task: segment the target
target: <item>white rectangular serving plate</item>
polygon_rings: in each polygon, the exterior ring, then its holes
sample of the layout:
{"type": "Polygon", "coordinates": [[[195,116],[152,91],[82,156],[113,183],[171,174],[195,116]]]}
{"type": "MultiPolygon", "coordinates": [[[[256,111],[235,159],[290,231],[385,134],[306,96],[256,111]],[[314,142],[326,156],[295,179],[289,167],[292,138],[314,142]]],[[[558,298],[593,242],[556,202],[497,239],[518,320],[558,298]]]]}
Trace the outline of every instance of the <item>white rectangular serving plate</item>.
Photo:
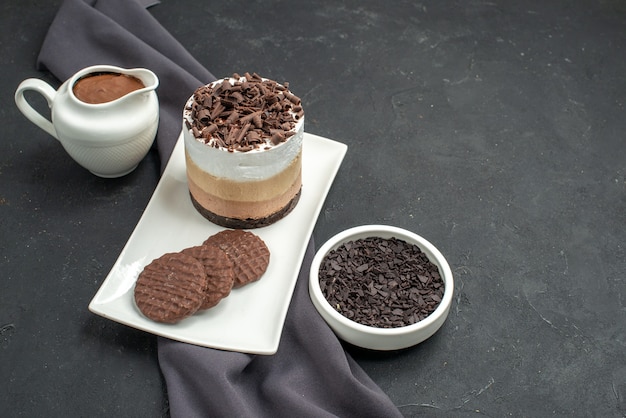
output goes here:
{"type": "Polygon", "coordinates": [[[326,197],[347,150],[347,145],[323,137],[304,133],[302,171],[303,183],[300,201],[289,215],[272,225],[250,230],[265,241],[270,251],[270,264],[261,280],[234,290],[215,307],[198,313],[175,324],[166,324],[155,322],[143,316],[134,303],[134,284],[143,267],[164,253],[179,251],[188,247],[201,244],[206,238],[224,229],[208,221],[197,212],[190,201],[187,183],[183,141],[180,135],[161,179],[142,216],[115,264],[89,305],[89,310],[108,319],[157,335],[187,343],[224,350],[269,355],[274,354],[277,350],[287,312],[307,245],[326,197]]]}

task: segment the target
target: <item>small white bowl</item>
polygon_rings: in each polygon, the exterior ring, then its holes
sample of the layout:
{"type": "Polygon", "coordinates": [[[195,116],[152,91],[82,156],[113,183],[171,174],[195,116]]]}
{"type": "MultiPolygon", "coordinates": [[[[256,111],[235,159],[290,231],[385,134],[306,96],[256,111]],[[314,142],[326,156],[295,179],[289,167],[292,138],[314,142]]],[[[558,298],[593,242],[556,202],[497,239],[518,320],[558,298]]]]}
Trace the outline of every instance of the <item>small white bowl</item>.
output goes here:
{"type": "Polygon", "coordinates": [[[406,348],[420,343],[432,336],[443,324],[447,318],[452,301],[454,288],[452,272],[446,260],[436,247],[419,235],[397,227],[382,225],[365,225],[348,229],[336,235],[323,244],[316,254],[311,265],[309,281],[309,289],[310,297],[317,310],[337,336],[347,342],[359,347],[376,350],[396,350],[406,348]],[[322,293],[319,282],[319,269],[323,259],[330,251],[335,249],[344,243],[367,237],[396,238],[418,246],[431,262],[437,266],[445,286],[442,300],[433,313],[419,322],[406,326],[394,328],[378,328],[360,324],[345,317],[333,308],[322,293]]]}

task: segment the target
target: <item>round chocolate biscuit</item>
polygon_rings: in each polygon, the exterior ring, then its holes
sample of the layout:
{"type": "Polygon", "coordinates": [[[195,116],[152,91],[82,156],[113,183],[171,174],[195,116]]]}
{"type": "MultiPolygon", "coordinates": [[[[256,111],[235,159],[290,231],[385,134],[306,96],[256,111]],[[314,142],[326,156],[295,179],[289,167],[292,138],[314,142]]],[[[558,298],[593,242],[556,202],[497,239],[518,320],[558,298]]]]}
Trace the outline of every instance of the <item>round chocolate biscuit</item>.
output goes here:
{"type": "Polygon", "coordinates": [[[226,253],[217,246],[203,245],[182,249],[182,253],[192,256],[202,262],[208,281],[205,293],[205,298],[200,308],[202,310],[211,308],[218,304],[221,300],[229,295],[234,284],[234,267],[233,263],[226,253]]]}
{"type": "Polygon", "coordinates": [[[146,317],[158,322],[175,323],[195,313],[203,303],[207,286],[207,278],[203,263],[190,255],[179,253],[166,253],[145,266],[139,276],[135,285],[134,296],[137,306],[146,317]]]}
{"type": "Polygon", "coordinates": [[[234,287],[237,288],[258,280],[265,272],[269,264],[270,254],[269,250],[267,246],[260,237],[250,232],[237,229],[239,230],[224,230],[208,238],[203,244],[216,246],[223,250],[230,258],[234,264],[235,280],[234,287]]]}

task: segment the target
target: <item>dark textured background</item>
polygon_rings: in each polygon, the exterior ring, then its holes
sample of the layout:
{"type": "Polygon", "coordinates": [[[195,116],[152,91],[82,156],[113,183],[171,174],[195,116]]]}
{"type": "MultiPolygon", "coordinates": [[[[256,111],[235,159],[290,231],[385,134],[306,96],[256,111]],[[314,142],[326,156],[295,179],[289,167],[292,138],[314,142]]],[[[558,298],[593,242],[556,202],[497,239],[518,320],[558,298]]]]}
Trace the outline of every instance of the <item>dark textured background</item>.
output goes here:
{"type": "MultiPolygon", "coordinates": [[[[448,259],[456,278],[455,300],[448,321],[433,338],[401,352],[379,353],[347,348],[407,417],[418,416],[626,416],[626,100],[626,4],[622,1],[315,1],[220,1],[164,0],[150,11],[199,61],[218,77],[249,70],[291,85],[306,107],[306,131],[347,143],[350,148],[314,230],[317,245],[341,230],[358,224],[383,223],[408,228],[432,241],[448,259]]],[[[114,180],[100,180],[75,164],[56,141],[25,120],[13,103],[13,92],[23,78],[40,77],[58,86],[58,81],[35,68],[36,55],[60,0],[3,0],[0,4],[0,119],[2,126],[0,154],[0,416],[168,416],[165,388],[157,365],[155,337],[90,314],[87,307],[136,224],[158,180],[158,157],[152,153],[130,176],[114,180]]]]}

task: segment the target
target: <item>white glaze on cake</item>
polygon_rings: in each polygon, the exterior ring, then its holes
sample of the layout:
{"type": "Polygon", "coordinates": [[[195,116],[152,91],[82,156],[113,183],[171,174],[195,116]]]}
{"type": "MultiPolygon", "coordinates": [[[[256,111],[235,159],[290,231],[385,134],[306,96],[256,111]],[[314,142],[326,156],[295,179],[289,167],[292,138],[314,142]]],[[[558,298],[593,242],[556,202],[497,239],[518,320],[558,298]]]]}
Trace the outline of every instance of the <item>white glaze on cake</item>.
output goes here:
{"type": "Polygon", "coordinates": [[[287,167],[300,152],[302,144],[304,129],[304,117],[298,121],[295,130],[296,134],[291,137],[285,142],[245,152],[237,151],[229,151],[223,148],[217,148],[209,144],[204,143],[202,139],[196,139],[183,122],[183,133],[185,144],[185,150],[194,163],[204,171],[216,177],[238,181],[254,181],[266,179],[279,173],[287,167]]]}

